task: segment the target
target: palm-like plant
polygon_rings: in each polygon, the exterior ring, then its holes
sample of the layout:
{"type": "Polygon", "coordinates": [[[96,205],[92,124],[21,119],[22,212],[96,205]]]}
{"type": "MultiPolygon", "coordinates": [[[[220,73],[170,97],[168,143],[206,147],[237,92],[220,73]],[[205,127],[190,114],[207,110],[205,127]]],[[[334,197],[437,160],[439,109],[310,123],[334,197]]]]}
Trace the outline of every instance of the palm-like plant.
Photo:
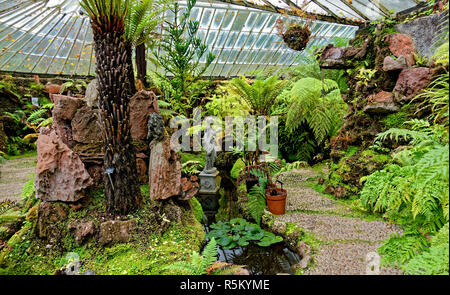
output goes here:
{"type": "Polygon", "coordinates": [[[133,95],[136,90],[135,85],[134,72],[132,60],[132,49],[135,48],[135,58],[137,70],[137,77],[141,82],[146,83],[146,44],[152,47],[155,45],[154,39],[158,35],[154,32],[156,27],[162,22],[162,15],[167,6],[167,2],[171,2],[171,0],[130,0],[128,12],[125,19],[125,38],[127,42],[128,66],[130,67],[128,71],[130,83],[130,90],[133,95]]]}
{"type": "Polygon", "coordinates": [[[281,92],[287,81],[281,81],[276,76],[272,76],[264,80],[255,80],[253,84],[249,84],[244,78],[235,78],[230,81],[231,92],[239,96],[251,109],[251,114],[259,116],[270,116],[272,108],[277,97],[281,92]]]}
{"type": "Polygon", "coordinates": [[[138,184],[135,153],[131,140],[129,112],[129,87],[126,42],[124,38],[125,28],[125,21],[128,11],[129,0],[82,0],[81,5],[90,17],[93,31],[96,60],[96,72],[98,80],[100,97],[99,104],[103,128],[104,150],[104,165],[107,170],[104,179],[108,212],[126,214],[137,207],[141,203],[142,198],[138,184]]]}

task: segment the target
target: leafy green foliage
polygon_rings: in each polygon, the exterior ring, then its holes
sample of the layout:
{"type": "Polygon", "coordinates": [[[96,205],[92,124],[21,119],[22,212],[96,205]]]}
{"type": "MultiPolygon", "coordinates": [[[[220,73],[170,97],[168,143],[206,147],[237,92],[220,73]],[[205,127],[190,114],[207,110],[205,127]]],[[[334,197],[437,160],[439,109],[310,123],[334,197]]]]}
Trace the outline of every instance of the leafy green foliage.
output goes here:
{"type": "Polygon", "coordinates": [[[432,57],[432,60],[437,64],[448,65],[449,63],[449,42],[447,39],[447,41],[438,47],[434,53],[432,57]]]}
{"type": "Polygon", "coordinates": [[[431,239],[431,247],[413,258],[409,261],[407,265],[403,268],[406,274],[419,275],[449,275],[449,222],[431,239]]]}
{"type": "Polygon", "coordinates": [[[447,71],[446,73],[439,75],[436,79],[431,82],[429,86],[413,99],[413,102],[417,100],[422,101],[417,109],[416,113],[426,108],[430,108],[432,112],[431,119],[434,119],[435,123],[440,123],[446,126],[450,125],[449,124],[449,74],[447,71]]]}
{"type": "Polygon", "coordinates": [[[325,138],[333,136],[340,126],[342,122],[346,109],[346,105],[343,101],[338,86],[335,81],[326,79],[322,81],[312,78],[304,78],[295,83],[289,94],[289,107],[287,111],[286,127],[288,131],[292,132],[306,124],[312,131],[314,137],[317,142],[323,142],[325,138]]]}
{"type": "Polygon", "coordinates": [[[235,179],[237,179],[239,176],[239,172],[240,174],[241,170],[245,168],[245,164],[243,160],[240,158],[238,159],[237,159],[232,168],[230,172],[230,176],[235,179]]]}
{"type": "Polygon", "coordinates": [[[448,191],[449,181],[449,147],[442,136],[442,129],[437,126],[432,127],[425,121],[412,121],[412,130],[402,129],[391,129],[378,135],[376,141],[388,138],[396,140],[401,138],[409,139],[413,147],[396,154],[394,158],[396,162],[389,165],[384,169],[376,172],[361,180],[366,180],[361,195],[361,203],[375,212],[384,212],[388,215],[409,215],[426,229],[432,231],[439,230],[448,219],[448,210],[449,195],[448,191]]]}
{"type": "Polygon", "coordinates": [[[166,8],[166,1],[160,0],[130,0],[129,7],[125,20],[125,38],[135,47],[145,43],[152,42],[155,36],[154,32],[158,24],[162,22],[162,17],[163,13],[166,8]]]}
{"type": "Polygon", "coordinates": [[[175,111],[185,115],[189,115],[193,105],[200,94],[208,84],[198,87],[195,84],[205,72],[215,58],[211,52],[208,52],[208,48],[197,35],[199,27],[199,22],[191,20],[191,13],[196,3],[196,0],[188,0],[186,10],[184,10],[180,20],[179,16],[180,10],[179,5],[176,1],[170,9],[175,16],[174,22],[167,22],[167,35],[162,38],[160,46],[162,51],[152,51],[155,57],[156,66],[160,67],[165,71],[164,75],[155,72],[156,75],[170,85],[165,92],[165,99],[171,103],[175,111]],[[205,57],[205,64],[200,67],[200,61],[205,57]],[[166,76],[174,76],[170,79],[166,76]],[[165,52],[164,55],[160,52],[165,52]]]}
{"type": "Polygon", "coordinates": [[[412,226],[407,232],[402,235],[403,236],[395,234],[388,239],[383,246],[381,246],[378,250],[382,257],[382,265],[403,265],[412,258],[417,255],[420,251],[425,249],[428,245],[426,238],[418,231],[412,226]]]}
{"type": "Polygon", "coordinates": [[[250,110],[248,105],[245,103],[243,103],[241,97],[232,92],[231,88],[228,81],[223,85],[219,85],[211,96],[212,97],[207,97],[208,101],[205,107],[205,111],[210,115],[217,116],[222,119],[228,116],[241,116],[245,117],[249,115],[250,110]]]}
{"type": "Polygon", "coordinates": [[[260,246],[266,247],[282,241],[282,237],[277,236],[272,233],[262,230],[258,225],[247,222],[245,219],[240,218],[236,218],[226,222],[222,221],[211,225],[212,230],[206,235],[208,237],[217,239],[219,245],[226,249],[232,249],[238,246],[245,247],[251,242],[256,242],[260,246]]]}
{"type": "Polygon", "coordinates": [[[83,80],[68,80],[68,81],[62,84],[59,93],[69,92],[72,94],[76,93],[80,94],[84,94],[87,87],[87,83],[83,80]]]}
{"type": "Polygon", "coordinates": [[[189,175],[199,174],[200,173],[202,168],[203,168],[203,164],[199,161],[188,161],[182,164],[181,172],[184,174],[189,175]]]}
{"type": "Polygon", "coordinates": [[[210,241],[205,247],[201,255],[197,252],[193,251],[192,256],[190,262],[183,261],[179,261],[172,264],[164,268],[166,270],[171,270],[180,271],[192,275],[202,275],[206,274],[208,269],[212,266],[217,259],[217,245],[216,241],[213,236],[210,241]]]}
{"type": "Polygon", "coordinates": [[[261,184],[259,185],[253,186],[248,193],[248,208],[250,213],[252,217],[257,223],[259,226],[261,218],[266,207],[265,187],[262,187],[261,184]]]}
{"type": "Polygon", "coordinates": [[[445,127],[441,125],[430,125],[429,121],[415,119],[404,123],[411,129],[393,128],[377,135],[374,146],[379,146],[381,142],[387,139],[397,141],[401,140],[409,142],[410,147],[395,154],[392,162],[383,169],[361,179],[365,183],[361,193],[361,203],[367,208],[376,212],[384,212],[387,217],[405,224],[408,228],[402,236],[397,235],[391,236],[379,250],[382,255],[384,264],[400,266],[408,274],[448,274],[448,251],[449,247],[448,236],[449,205],[449,153],[448,134],[445,127]],[[439,232],[432,240],[431,245],[426,237],[432,234],[439,232]]]}
{"type": "Polygon", "coordinates": [[[251,109],[250,113],[259,116],[270,116],[273,111],[275,101],[277,97],[281,92],[287,81],[280,81],[277,76],[272,76],[264,80],[256,80],[250,85],[244,78],[235,78],[230,81],[231,90],[230,91],[241,98],[244,103],[251,109]]]}

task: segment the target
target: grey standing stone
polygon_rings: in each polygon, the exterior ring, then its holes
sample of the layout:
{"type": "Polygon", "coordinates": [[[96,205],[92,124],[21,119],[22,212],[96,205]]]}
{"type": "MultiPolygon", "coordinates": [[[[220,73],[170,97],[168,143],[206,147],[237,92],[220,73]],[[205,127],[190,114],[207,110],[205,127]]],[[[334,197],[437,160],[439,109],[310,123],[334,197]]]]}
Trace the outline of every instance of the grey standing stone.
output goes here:
{"type": "Polygon", "coordinates": [[[99,97],[98,86],[98,81],[97,79],[93,79],[88,85],[86,91],[85,98],[86,96],[86,102],[89,107],[93,107],[97,108],[98,106],[99,97]]]}

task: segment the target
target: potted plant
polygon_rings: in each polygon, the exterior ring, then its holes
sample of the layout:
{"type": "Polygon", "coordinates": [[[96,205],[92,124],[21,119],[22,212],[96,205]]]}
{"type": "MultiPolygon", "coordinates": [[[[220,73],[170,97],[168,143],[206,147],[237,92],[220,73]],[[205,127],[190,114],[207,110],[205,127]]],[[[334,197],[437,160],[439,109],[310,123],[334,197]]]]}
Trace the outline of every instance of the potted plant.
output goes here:
{"type": "Polygon", "coordinates": [[[249,208],[253,217],[258,221],[264,209],[262,206],[267,204],[268,209],[272,214],[281,215],[285,213],[285,208],[287,195],[287,191],[282,188],[283,183],[281,181],[277,180],[273,182],[271,172],[279,171],[281,167],[281,163],[277,161],[273,163],[263,163],[248,171],[258,178],[258,184],[249,190],[249,208]],[[277,187],[276,183],[280,183],[281,187],[277,187]]]}
{"type": "Polygon", "coordinates": [[[271,213],[277,215],[283,215],[285,212],[287,193],[286,189],[282,189],[282,182],[276,181],[280,183],[281,187],[277,187],[276,185],[271,183],[271,184],[267,186],[266,191],[266,195],[265,193],[268,208],[271,213]]]}

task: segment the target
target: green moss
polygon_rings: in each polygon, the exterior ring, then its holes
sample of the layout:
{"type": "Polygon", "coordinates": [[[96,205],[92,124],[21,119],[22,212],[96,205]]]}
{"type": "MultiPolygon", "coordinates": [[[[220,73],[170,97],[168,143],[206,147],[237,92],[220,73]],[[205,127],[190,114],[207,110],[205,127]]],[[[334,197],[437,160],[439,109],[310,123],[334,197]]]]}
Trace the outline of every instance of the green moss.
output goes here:
{"type": "Polygon", "coordinates": [[[203,222],[203,209],[201,205],[198,200],[194,197],[193,198],[189,200],[191,206],[193,210],[193,213],[197,221],[201,223],[203,222]]]}
{"type": "Polygon", "coordinates": [[[146,200],[150,200],[150,191],[149,184],[145,184],[140,187],[141,193],[146,200]]]}
{"type": "Polygon", "coordinates": [[[97,251],[87,252],[83,255],[79,255],[84,263],[83,270],[92,270],[99,274],[121,274],[148,275],[167,274],[168,272],[162,269],[168,265],[179,260],[187,261],[192,251],[199,251],[204,238],[203,229],[196,226],[182,226],[178,224],[173,224],[163,235],[155,234],[148,237],[146,244],[139,241],[117,244],[103,250],[99,249],[97,251]]]}
{"type": "Polygon", "coordinates": [[[203,167],[205,164],[205,154],[204,152],[198,153],[190,153],[182,152],[181,154],[181,158],[182,164],[183,164],[189,161],[196,161],[200,162],[203,167]]]}
{"type": "Polygon", "coordinates": [[[398,128],[402,126],[404,122],[408,119],[406,114],[403,112],[399,112],[391,114],[388,115],[382,120],[386,127],[387,128],[398,128]]]}
{"type": "Polygon", "coordinates": [[[231,170],[230,175],[232,178],[237,179],[239,176],[240,171],[244,168],[245,168],[245,164],[240,157],[234,164],[231,170]]]}
{"type": "Polygon", "coordinates": [[[90,192],[92,197],[88,208],[76,212],[69,209],[67,218],[55,224],[55,229],[60,230],[63,236],[61,240],[53,242],[38,238],[35,229],[35,222],[25,222],[21,230],[14,235],[8,242],[9,247],[5,247],[0,253],[0,274],[54,274],[56,270],[60,269],[67,263],[65,259],[67,252],[75,252],[79,255],[83,270],[92,270],[99,274],[162,274],[166,272],[162,270],[166,265],[176,261],[188,259],[193,250],[199,252],[205,237],[202,225],[197,221],[190,207],[181,207],[181,223],[171,222],[169,228],[162,234],[158,232],[155,216],[156,211],[150,208],[156,204],[148,203],[140,210],[129,216],[138,220],[139,225],[138,230],[133,236],[133,241],[128,243],[118,243],[104,247],[99,245],[95,239],[88,240],[82,245],[77,245],[72,232],[68,231],[67,226],[70,222],[77,220],[93,220],[97,228],[101,224],[97,216],[104,214],[104,193],[100,190],[90,192]],[[51,248],[47,247],[51,243],[51,248]]]}

